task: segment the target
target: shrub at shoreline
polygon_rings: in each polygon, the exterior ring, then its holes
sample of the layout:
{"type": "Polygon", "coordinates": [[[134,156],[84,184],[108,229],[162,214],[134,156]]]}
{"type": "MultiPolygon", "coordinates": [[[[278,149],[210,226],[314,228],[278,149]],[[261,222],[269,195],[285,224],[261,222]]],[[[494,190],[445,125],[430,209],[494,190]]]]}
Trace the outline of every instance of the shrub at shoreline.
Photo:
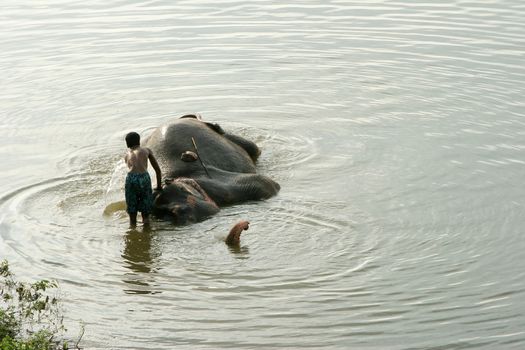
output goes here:
{"type": "Polygon", "coordinates": [[[45,350],[68,349],[68,344],[62,339],[65,331],[60,303],[57,297],[58,284],[54,281],[43,280],[33,283],[29,283],[16,281],[12,273],[9,269],[9,263],[4,259],[0,264],[0,350],[45,350]]]}

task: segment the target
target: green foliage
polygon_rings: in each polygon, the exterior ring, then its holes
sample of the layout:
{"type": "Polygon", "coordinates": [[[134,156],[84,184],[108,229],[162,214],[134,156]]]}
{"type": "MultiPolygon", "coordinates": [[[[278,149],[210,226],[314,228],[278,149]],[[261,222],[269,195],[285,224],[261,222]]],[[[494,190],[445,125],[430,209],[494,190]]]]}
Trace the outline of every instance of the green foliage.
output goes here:
{"type": "Polygon", "coordinates": [[[33,283],[27,283],[16,281],[9,269],[9,264],[5,260],[0,263],[0,350],[53,350],[62,348],[58,339],[65,330],[62,321],[60,304],[56,296],[51,294],[51,290],[56,291],[57,283],[53,281],[43,280],[33,283]]]}
{"type": "Polygon", "coordinates": [[[45,331],[39,331],[27,339],[21,340],[14,339],[8,336],[2,339],[0,343],[0,350],[47,350],[58,349],[57,344],[49,340],[53,337],[45,331]]]}

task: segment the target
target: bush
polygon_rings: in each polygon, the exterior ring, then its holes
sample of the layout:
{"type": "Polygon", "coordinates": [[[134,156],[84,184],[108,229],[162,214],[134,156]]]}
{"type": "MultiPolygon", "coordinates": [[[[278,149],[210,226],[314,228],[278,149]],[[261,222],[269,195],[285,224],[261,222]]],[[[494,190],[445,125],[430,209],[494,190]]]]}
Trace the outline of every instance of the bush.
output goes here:
{"type": "Polygon", "coordinates": [[[50,350],[67,348],[67,344],[60,340],[65,330],[59,301],[56,295],[57,283],[53,281],[43,280],[33,283],[27,283],[16,281],[9,269],[8,262],[4,260],[0,264],[0,286],[1,290],[0,299],[0,350],[50,350]],[[51,295],[50,291],[54,291],[54,295],[51,295]]]}

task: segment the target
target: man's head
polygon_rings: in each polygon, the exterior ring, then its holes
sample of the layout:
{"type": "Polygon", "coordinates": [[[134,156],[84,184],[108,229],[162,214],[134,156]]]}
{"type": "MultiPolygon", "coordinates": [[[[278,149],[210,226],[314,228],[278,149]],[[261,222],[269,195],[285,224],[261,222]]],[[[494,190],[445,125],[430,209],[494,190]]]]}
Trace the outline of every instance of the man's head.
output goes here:
{"type": "Polygon", "coordinates": [[[134,132],[129,132],[126,136],[125,138],[128,149],[136,146],[140,146],[140,136],[138,133],[134,132]]]}

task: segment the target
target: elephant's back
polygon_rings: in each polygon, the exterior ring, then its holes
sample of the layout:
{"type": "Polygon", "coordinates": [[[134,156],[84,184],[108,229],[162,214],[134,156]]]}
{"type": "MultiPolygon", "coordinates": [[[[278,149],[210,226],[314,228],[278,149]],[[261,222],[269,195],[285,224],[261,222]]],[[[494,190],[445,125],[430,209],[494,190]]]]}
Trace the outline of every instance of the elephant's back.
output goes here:
{"type": "Polygon", "coordinates": [[[180,159],[182,153],[188,151],[196,151],[191,138],[194,139],[198,149],[198,153],[206,167],[214,167],[225,171],[245,173],[255,173],[255,165],[246,151],[199,120],[186,118],[179,119],[155,129],[146,142],[146,146],[152,150],[166,176],[173,177],[186,176],[190,173],[194,175],[204,171],[199,161],[190,163],[184,162],[180,159]]]}

